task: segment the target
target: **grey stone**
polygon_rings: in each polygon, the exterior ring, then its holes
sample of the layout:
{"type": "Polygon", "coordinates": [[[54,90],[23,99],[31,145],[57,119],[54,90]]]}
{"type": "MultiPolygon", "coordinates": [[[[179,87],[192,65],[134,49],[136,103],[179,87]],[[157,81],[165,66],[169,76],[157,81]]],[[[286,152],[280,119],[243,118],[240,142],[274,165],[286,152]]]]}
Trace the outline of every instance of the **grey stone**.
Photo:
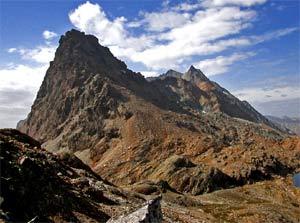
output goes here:
{"type": "Polygon", "coordinates": [[[131,213],[127,215],[122,215],[115,219],[111,219],[106,223],[158,223],[162,222],[163,217],[162,216],[161,208],[160,204],[161,196],[159,196],[152,200],[147,201],[142,207],[131,213]]]}

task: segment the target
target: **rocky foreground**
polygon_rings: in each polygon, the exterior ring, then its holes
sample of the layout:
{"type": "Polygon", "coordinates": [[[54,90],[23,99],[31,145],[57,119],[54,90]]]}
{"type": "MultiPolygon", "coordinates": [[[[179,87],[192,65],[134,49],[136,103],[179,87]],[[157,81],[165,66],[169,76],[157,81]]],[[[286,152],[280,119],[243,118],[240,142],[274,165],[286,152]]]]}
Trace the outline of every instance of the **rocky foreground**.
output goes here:
{"type": "Polygon", "coordinates": [[[147,184],[126,188],[117,187],[104,180],[75,156],[68,153],[62,153],[54,155],[41,148],[40,143],[28,136],[12,129],[4,129],[0,131],[1,167],[1,205],[0,218],[5,222],[119,222],[185,222],[190,223],[195,222],[300,222],[300,190],[293,186],[290,176],[284,177],[279,177],[245,186],[222,190],[202,195],[194,196],[184,193],[176,192],[167,185],[163,183],[151,187],[147,184]]]}
{"type": "Polygon", "coordinates": [[[148,220],[151,222],[161,221],[161,213],[160,206],[156,204],[157,197],[147,197],[120,189],[105,181],[84,164],[76,156],[65,153],[56,156],[42,149],[37,141],[24,134],[12,129],[2,129],[0,133],[1,163],[1,219],[8,222],[105,222],[112,217],[117,217],[122,214],[126,214],[138,210],[138,220],[148,220]],[[147,212],[143,211],[139,211],[140,207],[151,211],[151,216],[149,217],[147,212]],[[152,201],[147,203],[147,200],[152,201]]]}

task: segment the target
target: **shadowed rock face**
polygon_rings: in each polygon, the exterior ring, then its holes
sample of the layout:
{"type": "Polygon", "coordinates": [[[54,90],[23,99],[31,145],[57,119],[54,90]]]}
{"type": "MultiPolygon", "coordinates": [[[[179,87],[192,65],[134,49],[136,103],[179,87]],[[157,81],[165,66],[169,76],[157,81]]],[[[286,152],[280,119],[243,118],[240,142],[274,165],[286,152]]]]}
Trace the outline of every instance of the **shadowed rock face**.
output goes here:
{"type": "MultiPolygon", "coordinates": [[[[111,217],[115,217],[120,215],[127,211],[133,211],[142,205],[145,199],[135,194],[129,193],[122,190],[105,181],[75,156],[67,153],[63,153],[56,156],[42,149],[39,143],[30,137],[16,130],[10,129],[0,129],[1,175],[1,201],[0,218],[9,222],[27,222],[34,219],[34,222],[105,222],[111,217]]],[[[154,202],[150,201],[149,206],[148,215],[161,218],[160,199],[154,202]]]]}
{"type": "Polygon", "coordinates": [[[146,188],[162,188],[154,181],[166,182],[173,191],[198,194],[232,186],[250,183],[288,174],[300,166],[298,153],[300,149],[299,138],[288,136],[272,127],[273,125],[247,103],[240,101],[216,83],[212,82],[199,70],[192,67],[184,75],[173,70],[149,82],[140,74],[127,69],[126,65],[111,54],[108,48],[101,46],[96,38],[73,29],[61,37],[54,61],[51,63],[28,118],[19,127],[21,131],[28,134],[41,142],[43,148],[56,153],[61,151],[73,153],[98,174],[117,185],[138,185],[146,180],[152,183],[146,188]],[[174,155],[178,155],[187,165],[176,167],[178,161],[173,162],[174,155]],[[231,183],[225,184],[217,184],[221,180],[231,183]],[[176,179],[180,179],[180,185],[176,185],[176,179]],[[166,172],[161,171],[165,168],[166,172]]]}

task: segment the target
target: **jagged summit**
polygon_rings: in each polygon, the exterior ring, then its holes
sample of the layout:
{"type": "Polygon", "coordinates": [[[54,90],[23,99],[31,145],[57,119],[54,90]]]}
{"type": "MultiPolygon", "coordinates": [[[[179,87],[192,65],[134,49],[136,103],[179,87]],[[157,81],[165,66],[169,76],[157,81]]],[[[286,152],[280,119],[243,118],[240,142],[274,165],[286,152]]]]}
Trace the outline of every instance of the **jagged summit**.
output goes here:
{"type": "Polygon", "coordinates": [[[149,80],[160,88],[165,88],[169,89],[168,95],[172,95],[169,100],[178,100],[180,97],[180,101],[184,103],[185,108],[189,107],[198,110],[202,110],[202,112],[221,112],[233,117],[240,118],[258,123],[263,123],[276,129],[277,127],[257,111],[247,102],[242,102],[228,91],[216,83],[210,80],[205,75],[200,69],[196,69],[192,64],[189,69],[185,73],[181,73],[174,70],[170,70],[163,74],[155,78],[148,78],[148,82],[149,80]]]}
{"type": "Polygon", "coordinates": [[[190,70],[192,71],[197,70],[192,64],[189,69],[190,70]]]}
{"type": "Polygon", "coordinates": [[[182,74],[182,73],[179,72],[172,69],[169,70],[165,73],[157,77],[155,77],[149,80],[154,80],[158,78],[163,79],[169,77],[181,78],[182,74]]]}
{"type": "Polygon", "coordinates": [[[196,68],[192,65],[191,65],[187,71],[187,72],[192,73],[202,73],[204,75],[201,70],[196,68]]]}
{"type": "Polygon", "coordinates": [[[89,40],[90,42],[94,42],[94,44],[98,44],[98,38],[92,35],[87,35],[83,32],[79,31],[75,29],[71,29],[71,30],[66,32],[65,35],[62,35],[59,41],[60,44],[64,43],[62,42],[72,41],[76,42],[74,41],[80,42],[84,40],[89,40]]]}
{"type": "Polygon", "coordinates": [[[192,83],[198,84],[203,81],[210,81],[200,69],[196,69],[192,64],[189,69],[184,73],[182,73],[172,69],[169,70],[165,73],[157,77],[152,77],[147,79],[151,81],[159,78],[160,79],[165,79],[166,77],[170,77],[181,78],[187,81],[194,82],[192,83]]]}
{"type": "MultiPolygon", "coordinates": [[[[97,121],[112,116],[124,114],[117,110],[119,103],[127,101],[131,94],[136,95],[145,100],[158,104],[160,103],[158,93],[152,90],[151,87],[141,74],[133,72],[127,68],[125,63],[113,56],[109,49],[100,45],[96,37],[84,33],[76,30],[71,30],[61,37],[54,59],[50,64],[29,115],[26,121],[20,127],[21,130],[43,142],[56,138],[61,133],[68,127],[75,128],[79,128],[88,135],[86,140],[89,141],[91,137],[99,137],[102,133],[102,121],[97,121]]],[[[86,143],[93,144],[82,139],[82,147],[86,143]]],[[[66,145],[67,149],[71,146],[66,145]]],[[[127,110],[123,108],[124,112],[127,110]]]]}
{"type": "Polygon", "coordinates": [[[57,50],[55,55],[56,63],[62,64],[67,65],[65,64],[75,63],[79,66],[83,66],[88,67],[94,69],[102,65],[110,69],[115,69],[126,70],[127,68],[126,64],[113,56],[113,55],[108,48],[100,45],[97,38],[92,35],[87,35],[83,32],[72,29],[71,31],[66,32],[66,34],[62,36],[59,41],[59,46],[57,50]]]}
{"type": "Polygon", "coordinates": [[[198,84],[203,81],[209,81],[209,80],[200,69],[196,69],[192,64],[191,66],[188,70],[188,71],[183,74],[182,77],[184,79],[188,81],[191,81],[195,83],[196,84],[198,84]]]}

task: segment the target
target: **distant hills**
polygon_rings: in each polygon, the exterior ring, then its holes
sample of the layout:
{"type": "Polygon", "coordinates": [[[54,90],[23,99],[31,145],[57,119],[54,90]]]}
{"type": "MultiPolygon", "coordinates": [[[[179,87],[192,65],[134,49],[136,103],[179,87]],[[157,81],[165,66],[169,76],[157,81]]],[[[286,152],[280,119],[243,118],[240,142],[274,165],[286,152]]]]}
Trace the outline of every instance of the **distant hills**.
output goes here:
{"type": "Polygon", "coordinates": [[[291,131],[291,133],[296,133],[294,134],[300,135],[300,118],[295,117],[293,118],[285,116],[281,117],[269,116],[270,115],[266,116],[269,120],[275,123],[283,128],[285,128],[291,131]]]}

